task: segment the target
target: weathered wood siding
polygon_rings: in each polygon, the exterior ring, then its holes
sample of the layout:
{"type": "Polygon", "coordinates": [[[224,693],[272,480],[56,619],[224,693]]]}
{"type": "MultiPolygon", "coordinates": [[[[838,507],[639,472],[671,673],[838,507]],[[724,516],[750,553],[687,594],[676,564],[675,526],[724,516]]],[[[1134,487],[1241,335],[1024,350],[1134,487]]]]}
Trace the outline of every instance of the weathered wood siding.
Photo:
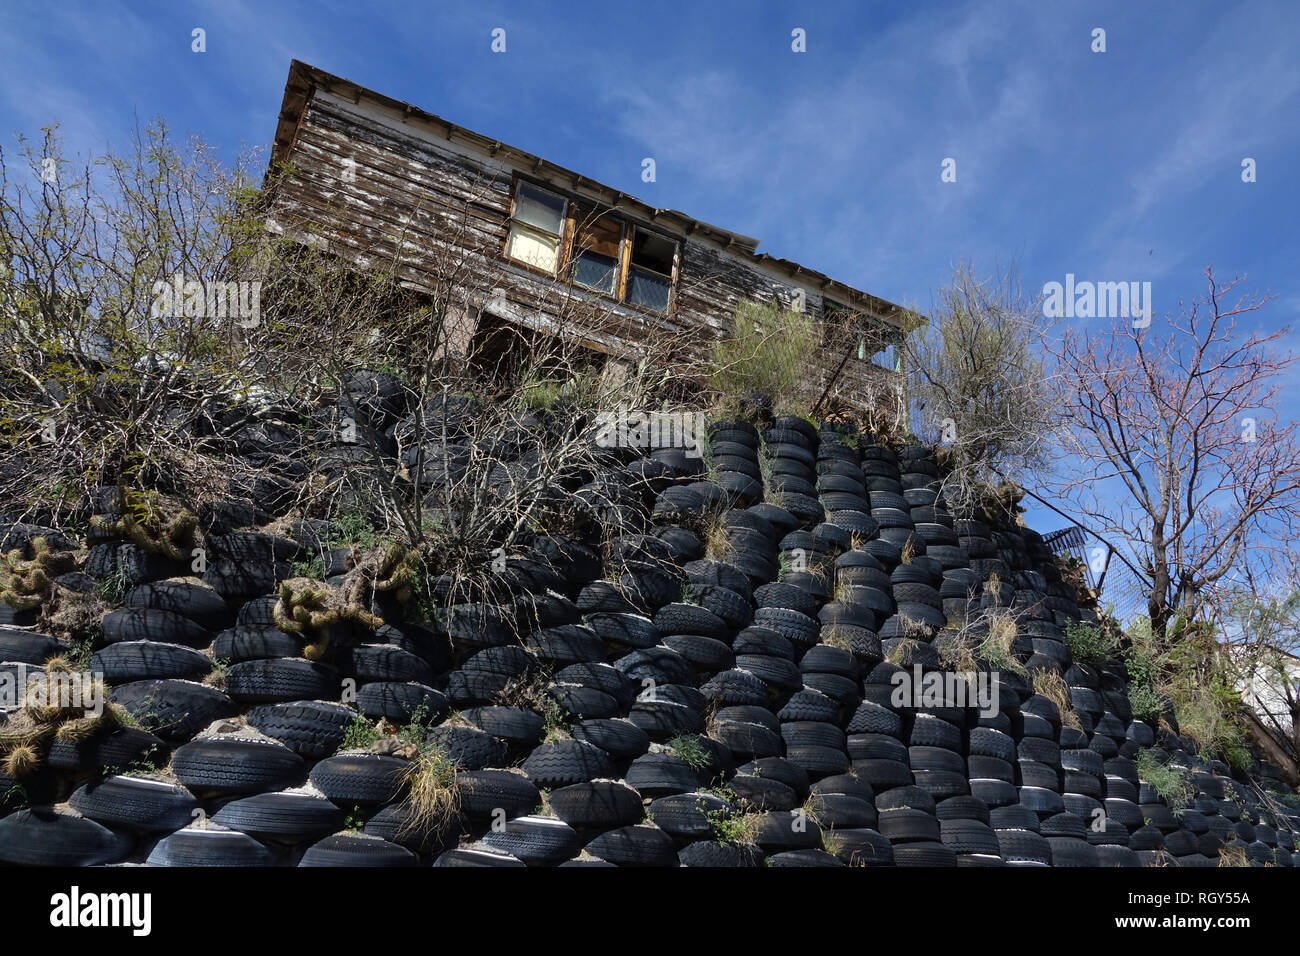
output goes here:
{"type": "MultiPolygon", "coordinates": [[[[516,167],[484,151],[439,138],[425,125],[407,122],[399,111],[358,96],[357,102],[317,89],[307,102],[287,156],[288,174],[278,185],[270,215],[275,225],[300,229],[361,266],[390,263],[409,286],[431,292],[450,275],[464,288],[468,305],[540,330],[554,330],[559,320],[571,328],[575,315],[597,316],[578,335],[583,344],[622,358],[635,358],[649,341],[677,335],[685,344],[725,333],[737,306],[744,298],[794,304],[802,288],[806,310],[821,317],[824,301],[818,288],[792,281],[757,263],[753,256],[622,213],[627,218],[676,235],[682,244],[675,304],[669,315],[649,313],[577,289],[505,259],[503,252],[508,231],[514,175],[536,175],[534,170],[516,167]]],[[[889,373],[853,358],[844,366],[836,391],[856,391],[889,378],[889,373]]],[[[826,353],[811,374],[819,388],[841,363],[843,347],[826,353]]],[[[594,199],[579,176],[552,182],[559,191],[594,199]]]]}

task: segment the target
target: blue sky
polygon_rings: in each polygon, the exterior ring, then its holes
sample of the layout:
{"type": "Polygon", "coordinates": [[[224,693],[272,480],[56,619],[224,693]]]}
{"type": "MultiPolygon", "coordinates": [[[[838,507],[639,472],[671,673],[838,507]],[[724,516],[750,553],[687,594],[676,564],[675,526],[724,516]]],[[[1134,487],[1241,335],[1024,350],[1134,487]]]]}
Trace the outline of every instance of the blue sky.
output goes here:
{"type": "MultiPolygon", "coordinates": [[[[1203,291],[1200,270],[1211,263],[1222,278],[1247,273],[1246,289],[1278,293],[1258,321],[1271,328],[1293,323],[1300,311],[1297,282],[1300,132],[1300,3],[1075,2],[827,3],[582,3],[180,2],[16,4],[0,9],[0,127],[5,138],[58,121],[69,146],[86,153],[122,141],[133,122],[157,115],[228,150],[270,142],[292,56],[589,175],[646,200],[761,239],[761,250],[801,262],[887,299],[923,308],[959,258],[986,269],[1015,260],[1028,289],[1065,278],[1151,281],[1156,315],[1203,291]],[[191,53],[190,31],[206,29],[207,53],[191,53]],[[641,182],[641,160],[656,158],[657,182],[641,182]],[[1240,181],[1244,157],[1257,161],[1257,183],[1240,181]],[[506,53],[490,52],[491,31],[506,29],[506,53]],[[955,159],[957,182],[940,182],[941,161],[955,159]],[[806,30],[807,53],[790,50],[794,28],[806,30]],[[1106,53],[1090,50],[1096,27],[1106,29],[1106,53]]],[[[1030,524],[1047,531],[1063,522],[1036,510],[1030,524]]],[[[1300,380],[1293,380],[1285,418],[1300,408],[1300,380]]]]}

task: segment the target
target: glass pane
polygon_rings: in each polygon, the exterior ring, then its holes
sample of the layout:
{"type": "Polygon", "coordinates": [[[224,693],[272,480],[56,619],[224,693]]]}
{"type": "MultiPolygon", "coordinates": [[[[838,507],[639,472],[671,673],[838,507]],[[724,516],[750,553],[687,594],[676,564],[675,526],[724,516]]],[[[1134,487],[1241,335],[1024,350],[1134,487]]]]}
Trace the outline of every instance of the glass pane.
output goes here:
{"type": "Polygon", "coordinates": [[[507,251],[508,256],[513,259],[553,273],[557,264],[559,241],[558,237],[543,234],[516,224],[511,229],[507,251]]]}
{"type": "Polygon", "coordinates": [[[667,311],[671,282],[667,278],[636,268],[629,270],[626,300],[630,303],[658,311],[667,311]]]}
{"type": "Polygon", "coordinates": [[[565,198],[520,182],[516,199],[515,219],[556,235],[560,234],[565,204],[565,198]]]}
{"type": "Polygon", "coordinates": [[[635,233],[632,255],[632,264],[666,275],[671,275],[676,247],[675,242],[639,229],[635,233]]]}
{"type": "Polygon", "coordinates": [[[612,294],[617,270],[617,259],[611,256],[602,255],[594,252],[579,252],[573,262],[573,273],[574,281],[587,287],[612,294]]]}

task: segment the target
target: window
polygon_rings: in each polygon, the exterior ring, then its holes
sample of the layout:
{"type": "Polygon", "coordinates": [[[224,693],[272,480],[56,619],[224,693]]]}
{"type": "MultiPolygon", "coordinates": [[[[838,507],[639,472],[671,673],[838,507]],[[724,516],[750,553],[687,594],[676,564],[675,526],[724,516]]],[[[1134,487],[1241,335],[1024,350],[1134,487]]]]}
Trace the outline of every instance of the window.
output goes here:
{"type": "Polygon", "coordinates": [[[560,248],[568,202],[564,197],[524,182],[519,182],[507,246],[507,255],[512,259],[555,274],[559,262],[560,248]]]}
{"type": "Polygon", "coordinates": [[[507,259],[571,280],[575,285],[614,298],[626,304],[658,312],[667,312],[671,305],[680,248],[677,240],[632,224],[607,209],[593,208],[580,201],[522,179],[516,182],[514,205],[505,250],[507,259]]]}
{"type": "Polygon", "coordinates": [[[669,304],[677,246],[672,240],[638,228],[634,230],[625,299],[629,303],[657,311],[666,311],[669,304]]]}
{"type": "Polygon", "coordinates": [[[608,294],[616,294],[623,235],[623,223],[608,217],[597,217],[593,214],[577,225],[571,268],[573,280],[582,286],[608,294]]]}

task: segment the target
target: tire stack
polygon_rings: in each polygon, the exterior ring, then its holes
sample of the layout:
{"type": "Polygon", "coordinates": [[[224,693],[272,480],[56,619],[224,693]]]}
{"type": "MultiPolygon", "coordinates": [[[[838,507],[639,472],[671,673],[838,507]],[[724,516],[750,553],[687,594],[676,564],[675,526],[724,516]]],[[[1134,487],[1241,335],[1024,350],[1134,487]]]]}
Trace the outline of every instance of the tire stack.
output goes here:
{"type": "MultiPolygon", "coordinates": [[[[117,701],[153,730],[112,724],[53,740],[40,769],[17,780],[0,771],[0,792],[20,783],[35,807],[0,804],[0,861],[72,865],[147,861],[153,865],[724,866],[1058,866],[1213,865],[1224,848],[1253,864],[1291,865],[1300,818],[1194,754],[1190,741],[1132,718],[1123,668],[1072,662],[1063,628],[1096,617],[1078,607],[1041,538],[1028,529],[953,515],[939,492],[935,455],[919,445],[892,450],[787,416],[758,429],[739,422],[711,427],[709,468],[687,449],[600,449],[589,471],[564,479],[578,501],[565,537],[539,530],[521,537],[506,555],[492,595],[455,592],[450,578],[434,583],[443,610],[433,627],[405,620],[400,606],[373,606],[386,623],[353,636],[326,662],[306,660],[303,639],[274,626],[274,585],[294,557],[323,552],[330,577],[347,571],[348,554],[328,551],[329,526],[305,519],[268,531],[235,497],[208,516],[209,583],[172,577],[140,581],[106,617],[95,657],[117,701]],[[938,648],[982,609],[1009,607],[1021,618],[1016,657],[1063,676],[1077,726],[1015,674],[1003,674],[997,708],[984,712],[953,698],[900,700],[896,679],[938,672],[938,648]],[[390,740],[367,750],[341,748],[358,715],[400,726],[418,713],[431,724],[427,735],[457,763],[458,808],[435,830],[415,825],[408,799],[409,751],[390,740]],[[1149,748],[1190,772],[1196,796],[1175,813],[1137,774],[1137,752],[1149,748]]],[[[454,421],[474,409],[455,404],[447,446],[406,447],[413,421],[381,378],[360,380],[346,408],[410,463],[432,470],[462,467],[469,450],[454,421]]],[[[14,620],[0,624],[0,670],[42,665],[68,648],[14,620]]],[[[506,434],[493,449],[501,489],[536,467],[522,435],[506,434]]],[[[104,542],[88,561],[102,577],[114,572],[121,542],[104,542]]],[[[0,539],[43,531],[8,527],[0,539]]]]}

